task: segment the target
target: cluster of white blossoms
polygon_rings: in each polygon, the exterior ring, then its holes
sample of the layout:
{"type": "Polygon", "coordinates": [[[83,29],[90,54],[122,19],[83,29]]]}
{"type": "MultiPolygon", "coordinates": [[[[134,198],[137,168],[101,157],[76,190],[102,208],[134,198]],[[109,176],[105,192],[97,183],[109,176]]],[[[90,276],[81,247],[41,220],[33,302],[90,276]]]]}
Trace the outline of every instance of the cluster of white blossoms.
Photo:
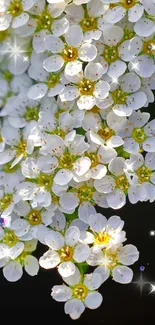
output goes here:
{"type": "Polygon", "coordinates": [[[79,318],[86,308],[95,309],[102,304],[102,296],[97,290],[110,276],[118,283],[126,284],[132,282],[133,272],[129,266],[138,261],[139,253],[136,247],[130,244],[124,245],[126,234],[123,230],[124,222],[117,216],[112,216],[108,220],[96,210],[97,206],[104,209],[111,208],[116,210],[124,206],[128,199],[132,204],[145,201],[155,202],[155,120],[150,120],[149,105],[154,101],[155,79],[155,0],[0,0],[0,224],[0,266],[6,279],[13,282],[20,279],[24,269],[31,277],[37,274],[40,266],[46,269],[57,268],[65,284],[53,286],[51,295],[57,301],[65,302],[65,312],[73,319],[79,318]],[[49,248],[39,260],[34,256],[38,243],[49,248]]]}

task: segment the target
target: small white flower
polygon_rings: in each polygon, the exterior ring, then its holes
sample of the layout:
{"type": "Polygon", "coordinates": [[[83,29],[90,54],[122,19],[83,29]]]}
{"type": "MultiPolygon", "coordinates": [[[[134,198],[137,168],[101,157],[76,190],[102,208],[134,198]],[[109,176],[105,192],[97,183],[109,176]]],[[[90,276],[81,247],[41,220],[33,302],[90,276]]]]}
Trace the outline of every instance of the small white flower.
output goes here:
{"type": "Polygon", "coordinates": [[[113,279],[113,280],[117,282],[122,284],[126,284],[131,282],[133,277],[133,272],[128,266],[133,264],[137,261],[139,257],[139,253],[136,247],[132,245],[129,244],[125,246],[120,245],[115,247],[115,246],[110,249],[100,250],[102,249],[95,250],[95,247],[91,249],[91,253],[89,258],[87,261],[88,264],[94,266],[99,266],[95,269],[95,273],[99,274],[102,278],[102,283],[106,281],[109,277],[111,274],[113,279]]]}
{"type": "Polygon", "coordinates": [[[27,273],[31,276],[34,276],[38,274],[39,268],[39,264],[37,258],[31,255],[30,255],[32,251],[36,249],[37,244],[35,240],[31,240],[26,243],[24,247],[24,251],[17,257],[13,260],[8,257],[0,259],[0,267],[3,267],[3,274],[6,279],[11,282],[15,282],[19,280],[22,277],[23,273],[23,267],[27,273]]]}
{"type": "Polygon", "coordinates": [[[94,1],[89,1],[87,4],[85,9],[84,10],[82,6],[77,6],[77,1],[72,4],[70,4],[66,7],[65,11],[67,15],[66,16],[69,21],[71,25],[79,24],[84,34],[84,41],[86,41],[97,40],[101,38],[102,32],[106,27],[110,25],[110,24],[106,22],[103,16],[106,11],[107,7],[99,0],[96,0],[95,4],[94,1]]]}
{"type": "Polygon", "coordinates": [[[147,152],[154,152],[155,150],[155,120],[148,122],[149,118],[150,118],[150,114],[145,112],[141,113],[140,111],[136,112],[133,112],[129,119],[122,130],[122,135],[124,132],[124,144],[123,146],[125,151],[126,151],[133,154],[139,152],[139,150],[144,150],[147,152]]]}
{"type": "Polygon", "coordinates": [[[19,233],[26,236],[26,233],[29,237],[37,238],[37,232],[44,229],[43,225],[47,226],[51,224],[52,222],[52,218],[54,214],[54,211],[43,209],[32,208],[28,202],[21,201],[15,205],[14,210],[14,211],[18,216],[23,217],[22,219],[18,217],[14,223],[14,230],[18,229],[18,233],[19,233]]]}
{"type": "Polygon", "coordinates": [[[101,305],[102,301],[102,295],[96,290],[100,287],[102,280],[100,275],[95,273],[87,274],[85,276],[82,280],[82,277],[78,269],[76,267],[76,272],[71,276],[67,278],[64,278],[64,280],[68,285],[69,286],[63,285],[53,286],[51,295],[55,301],[66,302],[65,305],[65,313],[70,315],[71,318],[75,320],[79,318],[84,311],[86,307],[91,309],[95,309],[99,307],[101,305]]]}
{"type": "Polygon", "coordinates": [[[93,237],[92,238],[94,247],[107,248],[114,247],[112,246],[117,245],[126,240],[125,236],[125,232],[121,230],[123,229],[124,223],[118,216],[114,216],[110,217],[107,221],[106,217],[99,213],[95,213],[94,215],[90,215],[89,220],[89,226],[93,233],[93,237]]]}
{"type": "Polygon", "coordinates": [[[8,121],[6,120],[5,119],[3,125],[2,130],[2,134],[5,138],[5,142],[9,147],[4,150],[4,151],[0,153],[0,165],[7,163],[11,161],[12,161],[11,168],[12,168],[20,162],[30,154],[32,154],[32,153],[34,149],[34,144],[32,139],[30,139],[30,135],[32,130],[35,126],[36,121],[31,121],[24,129],[20,130],[9,125],[8,121]],[[8,133],[8,129],[9,127],[9,131],[8,133]]]}
{"type": "Polygon", "coordinates": [[[155,188],[154,183],[155,185],[154,172],[155,168],[154,167],[155,156],[154,152],[152,153],[150,152],[146,154],[145,159],[144,158],[141,154],[133,154],[131,155],[129,160],[126,160],[126,174],[128,178],[130,183],[130,187],[128,190],[128,194],[130,202],[133,204],[137,203],[139,201],[145,201],[150,200],[148,201],[153,202],[155,199],[155,188]]]}
{"type": "Polygon", "coordinates": [[[134,58],[129,64],[129,70],[134,70],[140,77],[145,78],[149,78],[153,74],[155,70],[153,57],[155,53],[155,44],[154,37],[144,38],[136,36],[130,40],[128,49],[131,54],[134,58]]]}
{"type": "Polygon", "coordinates": [[[79,243],[80,236],[80,232],[79,229],[75,226],[70,226],[66,231],[64,237],[59,232],[51,231],[49,233],[45,238],[46,245],[50,246],[50,250],[45,253],[40,259],[39,262],[42,267],[46,269],[55,268],[58,264],[58,271],[61,275],[63,277],[67,277],[75,273],[76,268],[74,263],[80,263],[85,261],[88,257],[90,253],[90,250],[87,244],[79,243]]]}
{"type": "Polygon", "coordinates": [[[130,185],[127,178],[125,174],[125,159],[121,157],[116,157],[109,163],[108,168],[110,172],[110,175],[108,175],[104,176],[101,180],[95,180],[94,182],[94,186],[98,192],[106,194],[106,199],[109,206],[114,209],[118,209],[125,205],[126,201],[126,192],[128,189],[130,185]]]}
{"type": "Polygon", "coordinates": [[[47,36],[44,41],[44,46],[45,50],[47,50],[53,54],[49,57],[43,62],[43,66],[47,72],[54,72],[59,71],[65,64],[65,74],[71,76],[77,75],[82,69],[82,62],[88,62],[92,61],[96,58],[97,52],[96,48],[93,44],[87,43],[83,43],[83,34],[80,27],[77,25],[72,25],[65,34],[64,38],[65,38],[64,42],[59,38],[55,36],[51,35],[47,36]]]}
{"type": "Polygon", "coordinates": [[[33,0],[26,2],[28,1],[23,0],[21,1],[17,0],[11,1],[13,0],[9,0],[2,3],[2,10],[3,14],[0,19],[0,30],[3,30],[1,31],[8,29],[10,24],[12,25],[10,26],[14,29],[24,26],[29,21],[30,15],[29,17],[29,12],[35,4],[37,1],[38,0],[33,0]]]}
{"type": "Polygon", "coordinates": [[[104,70],[101,64],[100,63],[96,63],[90,62],[92,63],[88,63],[84,70],[84,75],[82,72],[78,75],[70,78],[66,74],[66,78],[71,82],[75,84],[74,86],[66,86],[63,90],[60,95],[60,99],[63,101],[71,101],[79,97],[80,97],[77,102],[77,105],[80,110],[87,109],[85,110],[89,110],[91,109],[96,105],[96,101],[98,100],[100,101],[106,98],[108,95],[110,88],[109,84],[105,81],[104,80],[100,80],[104,72],[104,70]]]}
{"type": "Polygon", "coordinates": [[[111,94],[113,102],[112,106],[111,106],[115,114],[119,116],[130,116],[134,110],[137,110],[145,105],[147,101],[147,97],[144,91],[141,90],[141,80],[135,73],[131,72],[125,74],[119,78],[118,82],[116,85],[114,90],[112,89],[110,94],[111,94]]]}
{"type": "Polygon", "coordinates": [[[128,20],[131,22],[137,22],[142,16],[144,12],[143,1],[141,0],[128,0],[130,1],[124,0],[113,0],[115,1],[109,0],[101,0],[102,2],[111,5],[109,4],[113,4],[113,6],[108,9],[105,15],[105,20],[109,22],[110,23],[114,23],[114,24],[118,22],[127,14],[128,14],[128,20]]]}

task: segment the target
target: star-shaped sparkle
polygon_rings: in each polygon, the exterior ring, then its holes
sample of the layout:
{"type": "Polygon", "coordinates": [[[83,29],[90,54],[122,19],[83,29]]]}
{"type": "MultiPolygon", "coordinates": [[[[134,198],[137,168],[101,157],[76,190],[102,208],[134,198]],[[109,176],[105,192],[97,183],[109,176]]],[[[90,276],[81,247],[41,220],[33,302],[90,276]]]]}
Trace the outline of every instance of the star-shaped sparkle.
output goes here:
{"type": "Polygon", "coordinates": [[[155,292],[155,284],[151,284],[150,282],[151,289],[152,288],[150,292],[149,291],[149,295],[154,292],[155,292]]]}
{"type": "Polygon", "coordinates": [[[26,47],[24,43],[20,44],[17,43],[19,43],[17,38],[15,35],[14,38],[10,40],[8,40],[6,44],[7,44],[7,48],[3,50],[3,48],[0,52],[0,53],[8,55],[9,60],[10,59],[13,58],[16,67],[17,61],[18,59],[22,59],[24,63],[26,60],[28,63],[29,59],[28,52],[25,47],[26,47]]]}
{"type": "Polygon", "coordinates": [[[143,276],[141,271],[139,279],[136,279],[138,280],[131,283],[138,285],[136,286],[138,286],[140,290],[140,294],[142,295],[144,286],[147,285],[148,285],[149,282],[145,281],[145,278],[144,280],[143,276]]]}

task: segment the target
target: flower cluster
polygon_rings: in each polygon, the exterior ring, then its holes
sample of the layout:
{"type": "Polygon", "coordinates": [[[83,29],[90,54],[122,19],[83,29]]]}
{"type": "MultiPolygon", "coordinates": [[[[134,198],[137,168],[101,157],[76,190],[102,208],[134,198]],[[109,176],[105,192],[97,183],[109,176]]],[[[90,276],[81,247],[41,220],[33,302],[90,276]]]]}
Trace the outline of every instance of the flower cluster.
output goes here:
{"type": "Polygon", "coordinates": [[[155,202],[155,120],[150,120],[150,113],[140,109],[147,107],[154,101],[155,75],[155,0],[1,0],[0,5],[0,216],[0,265],[3,269],[4,277],[9,281],[16,281],[20,279],[24,269],[31,277],[37,274],[40,266],[46,269],[57,268],[65,284],[53,287],[51,296],[56,300],[65,302],[65,312],[73,319],[78,319],[86,307],[94,309],[100,306],[103,297],[97,290],[110,275],[118,283],[128,283],[132,281],[133,273],[129,266],[138,260],[139,253],[135,246],[129,244],[122,246],[127,237],[123,230],[124,222],[117,216],[113,216],[108,220],[101,214],[96,212],[96,207],[118,209],[125,205],[127,198],[132,204],[145,201],[155,202]],[[33,254],[37,247],[38,242],[49,247],[48,251],[38,260],[33,254]],[[89,265],[92,273],[87,273],[89,265]]]}

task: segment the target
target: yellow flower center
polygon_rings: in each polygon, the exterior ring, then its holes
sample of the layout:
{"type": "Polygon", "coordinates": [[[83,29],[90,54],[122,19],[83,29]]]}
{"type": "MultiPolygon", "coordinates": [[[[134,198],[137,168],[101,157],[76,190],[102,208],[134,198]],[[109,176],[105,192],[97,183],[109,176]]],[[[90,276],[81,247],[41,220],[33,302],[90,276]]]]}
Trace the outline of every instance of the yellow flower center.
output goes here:
{"type": "Polygon", "coordinates": [[[7,209],[13,201],[13,197],[12,194],[7,194],[3,196],[4,197],[0,199],[0,210],[3,211],[7,209]]]}
{"type": "Polygon", "coordinates": [[[60,253],[60,257],[62,261],[68,261],[72,260],[73,255],[74,251],[73,253],[73,248],[69,246],[63,246],[65,247],[61,248],[60,253]]]}
{"type": "Polygon", "coordinates": [[[147,55],[151,55],[149,56],[155,55],[155,40],[149,40],[145,42],[144,41],[143,48],[143,52],[147,55]]]}
{"type": "Polygon", "coordinates": [[[100,136],[102,138],[106,140],[109,140],[107,139],[111,138],[112,135],[114,135],[114,131],[108,127],[101,127],[103,128],[99,129],[98,133],[100,136]]]}
{"type": "Polygon", "coordinates": [[[36,108],[32,107],[27,107],[25,112],[24,115],[25,120],[28,122],[32,120],[38,121],[39,117],[39,107],[34,107],[36,108]]]}
{"type": "Polygon", "coordinates": [[[32,225],[37,225],[41,223],[41,216],[40,211],[36,210],[31,210],[26,217],[27,221],[32,225]]]}
{"type": "Polygon", "coordinates": [[[111,236],[110,236],[105,232],[101,232],[97,234],[95,238],[95,244],[99,245],[108,244],[111,238],[111,236]]]}
{"type": "Polygon", "coordinates": [[[119,175],[121,176],[117,176],[115,180],[116,184],[117,187],[122,190],[125,191],[129,188],[130,185],[126,176],[127,175],[119,175]]]}
{"type": "Polygon", "coordinates": [[[152,172],[152,171],[148,169],[148,168],[144,165],[140,167],[136,172],[138,176],[139,180],[140,183],[147,182],[149,182],[151,178],[152,172]]]}
{"type": "Polygon", "coordinates": [[[61,168],[64,168],[71,169],[75,160],[75,157],[71,154],[67,152],[68,153],[64,153],[59,159],[59,164],[61,168]]]}
{"type": "Polygon", "coordinates": [[[47,191],[50,191],[53,183],[53,179],[51,175],[46,174],[42,173],[41,172],[37,179],[37,183],[40,187],[44,187],[47,191]]]}
{"type": "Polygon", "coordinates": [[[8,30],[3,30],[5,31],[0,31],[0,42],[2,42],[7,39],[8,35],[8,30]]]}
{"type": "Polygon", "coordinates": [[[21,0],[12,0],[10,3],[10,5],[8,9],[8,13],[14,17],[18,16],[23,12],[23,8],[22,5],[21,0]]]}
{"type": "Polygon", "coordinates": [[[16,157],[21,156],[19,155],[23,154],[25,158],[27,155],[27,150],[26,152],[27,146],[27,142],[25,140],[21,140],[21,142],[15,147],[16,149],[16,157]]]}
{"type": "Polygon", "coordinates": [[[73,290],[72,294],[74,298],[81,300],[83,300],[87,297],[88,293],[88,291],[87,287],[83,284],[77,284],[73,289],[73,290]]]}
{"type": "Polygon", "coordinates": [[[70,62],[75,60],[78,56],[78,52],[76,48],[72,47],[68,47],[66,46],[62,53],[62,56],[65,62],[70,62]]]}
{"type": "Polygon", "coordinates": [[[106,250],[104,258],[104,260],[103,264],[111,270],[118,264],[118,254],[119,250],[114,251],[114,252],[110,250],[106,250]]]}
{"type": "Polygon", "coordinates": [[[66,133],[61,129],[59,128],[61,127],[57,127],[54,131],[53,133],[59,136],[64,139],[67,132],[66,133]]]}
{"type": "Polygon", "coordinates": [[[113,46],[113,47],[105,45],[105,50],[104,48],[103,56],[108,63],[115,62],[119,57],[118,52],[118,48],[117,46],[113,46]]]}
{"type": "Polygon", "coordinates": [[[89,152],[86,154],[87,156],[91,161],[91,167],[96,167],[98,164],[98,158],[96,153],[94,152],[89,152]]]}
{"type": "Polygon", "coordinates": [[[141,143],[142,143],[146,140],[147,136],[144,131],[143,129],[139,128],[134,128],[132,132],[132,136],[136,142],[141,143]]]}
{"type": "Polygon", "coordinates": [[[124,32],[123,39],[125,40],[132,39],[134,36],[134,31],[127,29],[129,28],[124,28],[124,32]]]}
{"type": "Polygon", "coordinates": [[[78,198],[79,198],[81,202],[86,201],[90,201],[92,200],[92,196],[94,191],[92,187],[88,187],[87,185],[82,185],[84,186],[79,187],[77,191],[78,198]]]}
{"type": "Polygon", "coordinates": [[[49,29],[47,30],[51,31],[52,24],[54,19],[51,15],[50,10],[49,12],[47,8],[46,8],[39,14],[41,15],[38,15],[36,20],[37,26],[37,31],[38,31],[45,29],[49,29]]]}
{"type": "Polygon", "coordinates": [[[81,95],[92,95],[95,85],[94,87],[94,82],[90,81],[92,80],[86,79],[84,78],[79,84],[79,90],[81,95]]]}
{"type": "Polygon", "coordinates": [[[121,0],[121,3],[123,7],[127,9],[131,8],[135,5],[137,1],[135,0],[121,0]]]}
{"type": "Polygon", "coordinates": [[[112,96],[114,103],[114,104],[118,104],[121,105],[125,104],[128,96],[128,94],[124,92],[124,91],[120,89],[116,89],[116,90],[112,92],[112,96]]]}
{"type": "Polygon", "coordinates": [[[59,205],[59,197],[57,196],[53,193],[51,194],[52,200],[52,204],[59,205]]]}
{"type": "Polygon", "coordinates": [[[50,73],[48,77],[46,82],[48,87],[50,88],[54,88],[60,81],[60,73],[50,73]]]}
{"type": "Polygon", "coordinates": [[[80,25],[83,31],[85,32],[95,30],[97,30],[98,27],[97,18],[95,18],[87,16],[87,17],[82,19],[80,23],[80,25]]]}
{"type": "Polygon", "coordinates": [[[8,231],[3,238],[3,243],[9,246],[9,247],[13,247],[18,242],[18,238],[14,233],[13,231],[8,231]]]}

